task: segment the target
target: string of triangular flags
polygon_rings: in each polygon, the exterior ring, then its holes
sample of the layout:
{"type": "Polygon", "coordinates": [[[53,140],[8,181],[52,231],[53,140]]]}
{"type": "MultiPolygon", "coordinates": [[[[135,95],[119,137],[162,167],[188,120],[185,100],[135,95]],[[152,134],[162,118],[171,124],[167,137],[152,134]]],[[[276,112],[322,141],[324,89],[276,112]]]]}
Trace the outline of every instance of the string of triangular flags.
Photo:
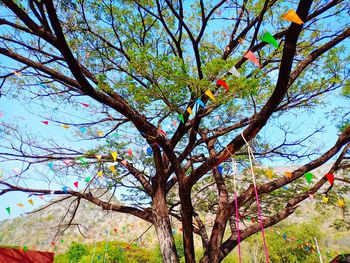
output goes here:
{"type": "MultiPolygon", "coordinates": [[[[283,15],[282,18],[288,21],[302,25],[304,23],[293,9],[283,15]]],[[[262,41],[272,45],[273,47],[278,48],[279,44],[273,35],[268,32],[266,32],[261,38],[262,41]]],[[[261,66],[258,59],[252,51],[248,50],[243,56],[250,61],[259,68],[261,68],[261,66]]],[[[205,108],[205,105],[201,99],[203,95],[195,101],[193,107],[189,106],[186,110],[191,116],[193,113],[193,108],[196,104],[199,107],[205,108]]],[[[229,88],[226,82],[221,79],[216,80],[216,85],[225,88],[226,92],[228,92],[229,88]]],[[[240,74],[234,66],[227,72],[237,77],[240,77],[240,74]]],[[[209,97],[213,101],[215,101],[215,97],[211,90],[207,89],[204,94],[209,97]]],[[[179,114],[179,118],[182,123],[184,123],[184,119],[183,114],[179,114]]]]}

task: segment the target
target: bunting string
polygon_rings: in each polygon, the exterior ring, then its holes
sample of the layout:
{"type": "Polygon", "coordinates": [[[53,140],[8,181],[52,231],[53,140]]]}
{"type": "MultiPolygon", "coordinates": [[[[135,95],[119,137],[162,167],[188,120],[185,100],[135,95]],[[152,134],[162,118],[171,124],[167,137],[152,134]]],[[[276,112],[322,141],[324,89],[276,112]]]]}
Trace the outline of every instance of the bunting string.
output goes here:
{"type": "Polygon", "coordinates": [[[256,183],[254,170],[253,165],[253,159],[255,159],[253,152],[249,144],[245,138],[242,131],[241,135],[246,144],[248,152],[249,161],[250,163],[251,171],[253,182],[256,199],[257,204],[258,214],[261,230],[265,254],[266,262],[269,263],[270,261],[269,262],[268,250],[265,237],[263,224],[260,206],[260,203],[257,188],[256,183]]]}
{"type": "Polygon", "coordinates": [[[235,218],[237,235],[238,249],[239,263],[241,263],[242,262],[240,244],[240,236],[239,223],[239,219],[238,204],[237,197],[236,180],[236,176],[237,166],[235,161],[233,157],[232,160],[233,178],[234,191],[235,209],[235,218]]]}

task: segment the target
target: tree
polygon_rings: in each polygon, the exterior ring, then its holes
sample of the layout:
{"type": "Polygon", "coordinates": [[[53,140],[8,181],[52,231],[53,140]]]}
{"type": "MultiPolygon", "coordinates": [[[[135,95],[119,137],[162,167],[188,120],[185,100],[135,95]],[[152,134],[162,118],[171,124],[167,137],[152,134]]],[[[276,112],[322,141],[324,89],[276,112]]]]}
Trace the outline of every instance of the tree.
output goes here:
{"type": "MultiPolygon", "coordinates": [[[[298,204],[316,192],[328,182],[326,175],[308,187],[304,186],[304,174],[336,158],[327,175],[348,168],[350,127],[346,125],[346,112],[336,112],[335,123],[343,127],[337,140],[330,148],[313,148],[312,138],[317,137],[320,127],[310,134],[300,133],[298,138],[290,137],[291,130],[284,124],[281,128],[285,136],[278,145],[272,136],[265,138],[261,132],[264,127],[271,133],[276,132],[276,123],[291,112],[299,114],[301,109],[315,109],[323,102],[325,94],[338,94],[341,89],[348,90],[349,71],[347,49],[341,45],[350,36],[349,19],[349,2],[340,0],[322,1],[300,0],[297,5],[279,1],[193,1],[189,3],[179,0],[73,1],[29,0],[27,5],[22,1],[1,0],[1,40],[0,55],[13,61],[2,65],[2,95],[14,96],[28,104],[35,99],[45,105],[66,105],[69,109],[96,108],[93,120],[83,123],[53,116],[48,122],[81,129],[77,133],[90,150],[83,151],[73,146],[62,146],[57,142],[40,143],[33,137],[22,134],[20,125],[3,123],[3,132],[8,141],[2,146],[1,159],[12,161],[17,160],[27,164],[16,176],[8,176],[1,180],[1,195],[14,191],[28,192],[32,195],[50,195],[52,190],[27,187],[26,180],[33,178],[32,169],[46,163],[57,173],[73,176],[90,173],[87,186],[82,192],[73,187],[56,190],[52,193],[73,199],[72,207],[76,211],[82,198],[107,210],[134,215],[152,224],[155,228],[164,262],[178,262],[170,218],[174,217],[181,223],[186,262],[195,262],[194,234],[201,236],[204,254],[199,262],[219,262],[238,245],[238,237],[235,222],[235,203],[232,199],[232,172],[227,168],[233,155],[243,168],[249,164],[249,149],[253,149],[257,160],[262,163],[268,158],[278,158],[294,161],[311,160],[285,176],[270,173],[271,181],[258,175],[267,172],[263,167],[257,175],[257,191],[260,197],[263,216],[262,224],[266,228],[280,222],[294,212],[298,204]],[[93,193],[92,188],[107,188],[115,191],[121,187],[129,189],[126,204],[118,204],[101,198],[93,193]],[[303,24],[291,23],[280,18],[288,9],[292,5],[303,24]],[[215,215],[209,232],[199,210],[206,209],[215,215]],[[278,41],[277,49],[260,39],[267,31],[278,41]],[[256,55],[258,68],[246,59],[248,50],[256,55]],[[288,185],[295,185],[297,190],[284,195],[281,189],[288,185]],[[135,158],[135,151],[141,148],[140,159],[135,158]],[[80,101],[91,99],[91,105],[80,101]],[[118,132],[119,137],[113,137],[114,132],[118,132]],[[61,166],[63,159],[67,165],[61,166]]],[[[243,224],[245,214],[257,215],[254,187],[249,176],[239,179],[237,205],[240,215],[240,241],[260,231],[260,223],[243,224]]],[[[348,182],[338,174],[335,182],[348,182]]],[[[52,175],[43,175],[43,179],[52,182],[52,175]]],[[[325,193],[336,193],[333,184],[325,193]]]]}

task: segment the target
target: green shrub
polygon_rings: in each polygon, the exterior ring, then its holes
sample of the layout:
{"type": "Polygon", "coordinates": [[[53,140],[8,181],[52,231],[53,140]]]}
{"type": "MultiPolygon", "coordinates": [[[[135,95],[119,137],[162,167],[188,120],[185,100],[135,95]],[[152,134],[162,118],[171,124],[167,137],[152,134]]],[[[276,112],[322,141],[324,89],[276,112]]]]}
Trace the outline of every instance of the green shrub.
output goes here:
{"type": "Polygon", "coordinates": [[[70,247],[68,251],[68,258],[69,262],[74,263],[78,263],[83,256],[88,254],[88,249],[86,245],[75,242],[73,242],[70,247]]]}

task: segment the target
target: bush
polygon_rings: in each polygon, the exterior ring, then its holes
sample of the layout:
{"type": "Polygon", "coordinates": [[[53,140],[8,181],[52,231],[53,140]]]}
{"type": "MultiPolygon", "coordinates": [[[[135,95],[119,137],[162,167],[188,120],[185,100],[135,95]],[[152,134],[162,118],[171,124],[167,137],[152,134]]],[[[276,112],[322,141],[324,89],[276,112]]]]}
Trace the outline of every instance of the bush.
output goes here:
{"type": "Polygon", "coordinates": [[[88,249],[86,245],[75,242],[73,242],[70,247],[68,251],[68,256],[69,262],[74,263],[78,263],[83,256],[88,254],[88,249]]]}

